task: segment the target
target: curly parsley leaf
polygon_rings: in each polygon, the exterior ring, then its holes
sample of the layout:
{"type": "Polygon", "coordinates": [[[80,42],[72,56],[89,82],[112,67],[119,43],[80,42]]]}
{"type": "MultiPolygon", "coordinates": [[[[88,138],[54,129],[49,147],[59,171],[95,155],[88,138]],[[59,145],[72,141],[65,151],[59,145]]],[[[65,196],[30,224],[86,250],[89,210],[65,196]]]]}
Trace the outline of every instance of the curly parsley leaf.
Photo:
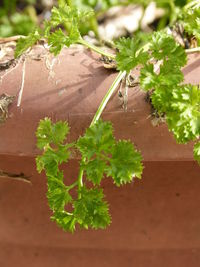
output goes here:
{"type": "Polygon", "coordinates": [[[78,140],[77,145],[85,160],[82,166],[86,173],[86,178],[91,181],[92,181],[94,185],[100,184],[101,180],[104,175],[111,176],[114,180],[115,184],[118,185],[126,183],[131,182],[134,177],[141,178],[142,168],[142,158],[139,152],[136,151],[133,145],[130,141],[119,141],[117,142],[113,136],[113,132],[112,125],[108,122],[104,122],[100,119],[96,124],[87,129],[86,134],[78,140]]]}
{"type": "Polygon", "coordinates": [[[179,68],[170,61],[165,61],[165,59],[163,63],[160,67],[160,69],[158,73],[156,73],[154,69],[154,65],[150,63],[149,64],[145,64],[140,73],[140,84],[143,89],[148,90],[153,89],[151,88],[157,89],[164,86],[167,87],[173,86],[183,81],[184,77],[182,72],[180,68],[179,68]]]}
{"type": "MultiPolygon", "coordinates": [[[[86,9],[81,9],[81,10],[74,6],[73,7],[69,6],[66,4],[62,5],[59,5],[59,7],[53,7],[52,11],[51,20],[50,20],[52,27],[55,27],[59,25],[63,25],[66,23],[72,23],[79,24],[94,15],[94,13],[92,9],[90,9],[84,10],[86,9]]],[[[72,28],[75,25],[71,25],[72,28]]]]}
{"type": "Polygon", "coordinates": [[[167,112],[167,122],[170,130],[173,131],[175,137],[177,141],[181,143],[185,143],[191,140],[194,140],[199,137],[200,133],[200,91],[198,86],[188,85],[184,85],[173,89],[172,94],[170,101],[170,108],[167,112]]]}
{"type": "Polygon", "coordinates": [[[152,93],[151,99],[153,106],[158,112],[159,113],[166,113],[167,110],[170,110],[170,101],[172,92],[171,91],[172,88],[171,87],[163,86],[158,88],[152,93]]]}
{"type": "Polygon", "coordinates": [[[51,16],[50,20],[44,22],[44,28],[43,33],[40,29],[28,35],[26,38],[22,38],[18,41],[15,53],[16,58],[23,53],[30,47],[32,47],[36,42],[42,38],[46,38],[50,47],[50,51],[56,55],[58,55],[63,47],[65,46],[69,47],[72,44],[78,43],[81,38],[80,31],[79,33],[79,28],[83,22],[94,15],[94,13],[91,9],[87,10],[80,10],[75,7],[71,7],[66,4],[61,4],[57,7],[53,7],[51,16]],[[64,28],[67,32],[65,33],[60,27],[64,28]]]}
{"type": "Polygon", "coordinates": [[[63,172],[59,170],[59,165],[63,163],[68,161],[70,155],[69,148],[73,145],[65,143],[66,136],[69,132],[69,128],[68,123],[59,121],[57,123],[53,124],[49,118],[44,118],[46,119],[40,121],[36,134],[37,138],[37,146],[41,149],[43,149],[43,154],[36,157],[36,161],[38,173],[44,169],[47,177],[47,185],[48,189],[47,194],[48,203],[54,214],[52,218],[61,226],[62,225],[64,229],[71,231],[74,229],[71,221],[67,223],[68,214],[65,211],[65,205],[72,202],[72,198],[69,192],[70,188],[64,184],[64,179],[63,172]],[[58,214],[60,216],[58,219],[58,214]]]}
{"type": "Polygon", "coordinates": [[[199,142],[195,144],[194,147],[194,158],[200,165],[200,142],[199,142]]]}
{"type": "Polygon", "coordinates": [[[83,157],[89,160],[94,156],[102,153],[110,153],[110,152],[115,141],[113,135],[113,128],[111,123],[109,122],[104,122],[100,119],[96,124],[91,127],[89,127],[86,131],[85,135],[82,137],[80,137],[77,143],[78,148],[80,151],[83,157]]]}
{"type": "Polygon", "coordinates": [[[149,90],[156,87],[159,83],[158,82],[158,76],[154,71],[154,65],[152,64],[145,64],[143,68],[141,68],[140,73],[140,86],[145,90],[149,90]]]}
{"type": "Polygon", "coordinates": [[[116,43],[116,47],[117,47],[119,51],[116,56],[117,68],[118,70],[122,71],[126,71],[128,72],[135,67],[140,64],[144,64],[148,59],[149,57],[148,53],[143,51],[143,49],[139,50],[140,48],[140,44],[139,40],[136,40],[132,38],[120,38],[116,43]]]}
{"type": "Polygon", "coordinates": [[[15,58],[16,58],[22,55],[28,48],[32,47],[35,43],[41,39],[41,35],[40,30],[36,29],[38,30],[36,30],[28,35],[27,37],[20,38],[17,43],[17,45],[15,51],[15,58]]]}
{"type": "Polygon", "coordinates": [[[64,180],[63,174],[62,172],[58,172],[60,173],[55,177],[49,176],[48,179],[48,189],[47,194],[48,202],[50,207],[53,211],[64,210],[66,204],[70,203],[72,202],[72,198],[68,191],[66,186],[63,183],[63,178],[64,180]]]}
{"type": "Polygon", "coordinates": [[[183,48],[175,42],[174,38],[166,33],[161,31],[162,32],[156,32],[153,34],[150,49],[152,51],[152,55],[154,59],[161,60],[170,61],[174,66],[178,66],[181,67],[185,65],[187,61],[186,54],[183,48]]]}
{"type": "Polygon", "coordinates": [[[77,28],[75,27],[73,27],[70,32],[69,36],[68,36],[60,29],[59,29],[52,33],[47,37],[48,41],[48,43],[50,46],[50,52],[53,53],[55,54],[53,55],[58,55],[64,46],[66,46],[68,47],[73,44],[79,41],[80,37],[80,34],[77,28]]]}
{"type": "Polygon", "coordinates": [[[51,120],[48,118],[44,118],[46,119],[41,120],[37,129],[36,134],[37,140],[37,144],[38,148],[43,149],[46,145],[50,144],[54,144],[53,143],[57,145],[62,144],[66,137],[69,132],[69,128],[70,129],[67,123],[65,122],[59,121],[54,124],[52,124],[51,120]]]}
{"type": "Polygon", "coordinates": [[[55,54],[53,55],[58,55],[67,42],[68,37],[67,37],[61,29],[59,29],[57,30],[48,36],[48,43],[50,46],[50,52],[53,53],[55,54]]]}
{"type": "Polygon", "coordinates": [[[87,19],[94,15],[93,14],[92,10],[80,10],[75,7],[71,7],[65,4],[66,5],[60,5],[57,9],[55,6],[52,10],[52,15],[49,22],[47,23],[46,24],[45,32],[45,36],[47,39],[50,46],[50,51],[56,55],[58,55],[63,47],[65,46],[69,47],[71,44],[78,43],[81,38],[81,36],[79,30],[80,25],[87,19]],[[61,26],[61,25],[66,29],[67,33],[66,35],[61,28],[58,29],[54,31],[55,28],[61,26]]]}
{"type": "Polygon", "coordinates": [[[107,166],[105,161],[100,158],[101,157],[97,157],[94,159],[89,161],[82,165],[83,167],[86,171],[86,175],[88,180],[92,182],[93,182],[94,185],[99,185],[104,175],[105,170],[107,166]]]}
{"type": "Polygon", "coordinates": [[[63,230],[68,231],[72,233],[75,231],[76,223],[77,223],[76,218],[74,218],[73,214],[71,214],[63,210],[64,211],[55,211],[53,215],[54,216],[51,216],[52,221],[54,221],[56,222],[58,226],[60,226],[63,230]]]}
{"type": "Polygon", "coordinates": [[[195,36],[198,41],[199,44],[200,42],[200,6],[199,1],[193,1],[187,5],[185,6],[188,7],[183,10],[182,18],[181,22],[186,32],[190,35],[195,36]]]}
{"type": "Polygon", "coordinates": [[[156,90],[152,96],[152,102],[155,107],[160,111],[166,113],[166,118],[169,129],[172,131],[178,143],[185,143],[191,140],[194,140],[199,137],[200,133],[200,91],[198,86],[188,85],[182,85],[180,86],[175,86],[172,88],[160,88],[156,90]]]}
{"type": "Polygon", "coordinates": [[[78,177],[74,183],[68,186],[64,184],[64,177],[63,172],[59,169],[59,165],[68,161],[70,153],[69,148],[74,144],[66,144],[65,140],[70,128],[67,123],[59,121],[53,124],[50,119],[46,118],[40,121],[36,134],[38,139],[37,145],[44,153],[36,158],[37,168],[39,172],[45,170],[47,178],[47,188],[48,186],[47,196],[49,205],[53,213],[52,220],[56,222],[62,228],[67,231],[74,232],[77,224],[86,229],[91,228],[96,229],[101,228],[103,229],[110,224],[111,220],[107,203],[104,199],[103,191],[99,186],[104,175],[112,176],[116,185],[120,185],[126,183],[131,182],[134,176],[140,178],[142,170],[141,155],[135,149],[133,145],[130,141],[116,141],[113,135],[113,129],[110,122],[97,121],[94,125],[88,128],[84,136],[79,138],[77,145],[82,155],[81,168],[86,175],[87,180],[91,181],[94,186],[93,188],[86,188],[83,181],[78,177]],[[77,186],[78,198],[73,198],[69,191],[77,186]],[[71,206],[71,211],[67,212],[66,204],[71,206]]]}
{"type": "Polygon", "coordinates": [[[110,160],[110,165],[107,169],[107,175],[113,177],[114,181],[114,183],[118,186],[119,186],[123,184],[130,183],[133,179],[134,177],[141,178],[143,167],[141,162],[142,158],[140,153],[136,151],[133,145],[130,141],[120,140],[120,141],[116,143],[112,150],[112,156],[110,160]]]}
{"type": "Polygon", "coordinates": [[[52,175],[56,176],[58,172],[58,165],[64,162],[67,162],[70,155],[69,148],[72,145],[57,145],[59,146],[55,149],[54,149],[50,147],[45,148],[45,151],[42,156],[38,156],[36,160],[37,165],[37,169],[40,173],[43,170],[45,170],[47,175],[52,175]]]}
{"type": "Polygon", "coordinates": [[[79,191],[80,195],[81,193],[81,198],[74,201],[74,215],[81,227],[88,229],[88,227],[90,227],[96,229],[100,228],[104,229],[105,228],[110,224],[111,220],[109,213],[108,204],[103,199],[104,197],[103,190],[99,188],[97,188],[87,189],[84,185],[79,191]]]}

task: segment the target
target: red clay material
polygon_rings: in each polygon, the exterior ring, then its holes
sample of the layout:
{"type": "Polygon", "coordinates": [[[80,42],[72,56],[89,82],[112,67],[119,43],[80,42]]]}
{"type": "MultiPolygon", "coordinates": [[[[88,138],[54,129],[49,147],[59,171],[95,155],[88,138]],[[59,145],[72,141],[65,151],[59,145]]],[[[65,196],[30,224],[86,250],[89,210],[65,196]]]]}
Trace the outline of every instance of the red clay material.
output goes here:
{"type": "MultiPolygon", "coordinates": [[[[13,172],[18,172],[22,169],[31,175],[32,184],[6,178],[0,180],[0,266],[5,267],[56,267],[60,266],[73,267],[135,267],[200,267],[200,216],[199,209],[200,197],[199,190],[200,186],[199,167],[193,162],[146,162],[142,181],[137,180],[133,183],[117,189],[109,179],[104,181],[103,185],[106,197],[110,204],[110,211],[112,215],[112,225],[105,230],[78,231],[73,234],[66,233],[57,227],[55,223],[50,221],[51,212],[48,207],[45,195],[46,189],[46,179],[44,175],[38,175],[34,167],[34,159],[26,157],[21,157],[21,163],[18,157],[1,156],[0,160],[2,169],[13,172]]],[[[72,161],[66,171],[66,180],[77,174],[76,162],[72,161]]]]}
{"type": "MultiPolygon", "coordinates": [[[[63,50],[60,56],[55,60],[40,49],[35,51],[35,58],[26,58],[24,88],[21,102],[19,106],[19,93],[22,82],[22,70],[24,62],[20,63],[15,69],[3,77],[0,87],[0,95],[5,94],[15,96],[15,100],[9,107],[5,122],[0,125],[0,266],[5,267],[47,267],[58,267],[62,266],[71,267],[133,267],[200,267],[200,215],[199,210],[200,196],[199,192],[200,184],[199,166],[193,161],[192,144],[186,145],[177,145],[171,133],[169,133],[165,124],[153,128],[151,121],[151,108],[145,99],[145,93],[141,92],[139,88],[129,89],[128,109],[125,113],[116,92],[109,103],[103,115],[104,120],[111,120],[114,125],[116,137],[131,139],[143,154],[145,167],[143,179],[117,189],[108,178],[104,181],[103,186],[112,216],[112,225],[105,231],[78,231],[73,235],[64,232],[57,227],[55,223],[50,221],[51,212],[48,207],[46,197],[46,179],[44,174],[40,175],[36,172],[34,156],[37,154],[35,132],[39,119],[49,116],[55,121],[60,119],[69,121],[71,129],[69,140],[74,140],[85,131],[105,93],[115,78],[116,74],[103,68],[97,57],[88,51],[77,48],[63,50]]],[[[186,82],[199,83],[200,55],[195,54],[190,56],[189,63],[183,70],[186,82]]],[[[65,166],[66,181],[77,176],[78,159],[76,157],[65,166]]]]}
{"type": "MultiPolygon", "coordinates": [[[[0,95],[4,93],[11,96],[16,96],[15,100],[9,107],[8,119],[4,124],[0,126],[0,153],[4,154],[32,156],[38,153],[35,144],[35,132],[39,120],[47,116],[51,117],[54,121],[60,119],[69,121],[71,129],[69,140],[76,140],[89,124],[103,97],[115,78],[116,74],[102,67],[102,65],[95,56],[88,51],[75,48],[63,50],[60,56],[56,59],[51,56],[44,54],[42,59],[38,61],[31,58],[26,58],[24,86],[21,103],[19,107],[17,107],[22,80],[22,73],[23,63],[21,64],[3,78],[0,87],[0,95]]],[[[105,111],[103,117],[105,120],[110,119],[114,124],[116,138],[130,138],[141,151],[146,161],[171,160],[192,160],[192,145],[177,145],[171,133],[169,133],[165,123],[157,127],[153,127],[151,121],[151,109],[150,105],[146,103],[145,94],[138,87],[129,89],[129,93],[128,108],[127,112],[123,112],[122,103],[116,93],[112,98],[105,111]]],[[[200,57],[197,55],[192,55],[188,65],[184,68],[185,80],[192,83],[198,83],[200,78],[198,77],[200,57]]],[[[45,52],[40,50],[35,51],[35,58],[40,55],[45,52]]]]}

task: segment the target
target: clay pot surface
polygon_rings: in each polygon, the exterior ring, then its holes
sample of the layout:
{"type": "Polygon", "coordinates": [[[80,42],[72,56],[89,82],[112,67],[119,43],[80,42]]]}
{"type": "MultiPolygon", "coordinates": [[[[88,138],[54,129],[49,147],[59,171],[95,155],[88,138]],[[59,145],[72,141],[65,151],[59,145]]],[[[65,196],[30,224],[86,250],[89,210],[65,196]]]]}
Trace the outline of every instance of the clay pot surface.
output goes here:
{"type": "MultiPolygon", "coordinates": [[[[72,141],[78,138],[89,124],[101,100],[116,76],[115,72],[104,69],[98,57],[86,50],[76,47],[71,49],[64,49],[59,57],[55,59],[40,48],[35,48],[34,52],[35,58],[27,57],[25,63],[25,72],[24,89],[20,106],[17,106],[18,99],[22,81],[22,70],[24,62],[22,62],[6,75],[2,72],[3,78],[0,87],[0,95],[4,93],[11,96],[16,96],[14,102],[9,106],[7,119],[0,127],[0,266],[5,267],[17,266],[24,267],[56,267],[60,266],[75,267],[109,267],[114,266],[161,267],[200,267],[200,215],[199,211],[200,193],[199,166],[193,160],[192,150],[193,144],[183,145],[177,145],[171,133],[169,133],[165,124],[156,127],[152,126],[150,114],[152,108],[145,102],[145,93],[136,88],[129,90],[128,109],[125,113],[116,92],[106,108],[102,118],[113,121],[116,138],[120,139],[124,138],[132,140],[143,155],[145,168],[142,181],[136,180],[131,184],[119,188],[115,187],[110,179],[106,179],[102,184],[107,199],[110,204],[110,212],[112,216],[112,224],[107,230],[91,231],[78,231],[73,235],[62,231],[49,219],[51,215],[46,198],[46,179],[44,174],[38,175],[35,166],[35,155],[39,152],[36,147],[35,133],[39,120],[47,116],[55,120],[67,120],[71,128],[68,140],[72,141]]],[[[183,70],[185,77],[185,81],[195,84],[199,83],[200,59],[198,53],[190,56],[188,64],[183,70]]],[[[66,166],[64,170],[67,182],[77,176],[78,168],[78,159],[74,158],[66,166]]]]}
{"type": "MultiPolygon", "coordinates": [[[[74,141],[82,134],[89,125],[103,97],[117,75],[115,73],[105,69],[97,56],[86,50],[76,47],[71,49],[64,49],[59,57],[55,58],[47,54],[46,50],[35,49],[34,54],[34,59],[30,56],[25,59],[25,70],[24,87],[20,106],[17,106],[22,80],[23,63],[19,64],[13,70],[3,77],[0,87],[0,95],[4,93],[10,96],[15,96],[15,100],[9,107],[8,118],[5,123],[0,125],[0,154],[35,156],[37,153],[35,133],[39,120],[45,117],[51,117],[53,121],[62,120],[67,120],[71,128],[69,137],[69,141],[74,141]]],[[[180,160],[193,160],[192,145],[177,145],[175,140],[164,123],[157,127],[152,126],[151,108],[145,99],[146,94],[137,87],[129,89],[127,112],[124,112],[121,101],[118,96],[118,92],[114,95],[103,113],[103,119],[112,121],[114,125],[115,133],[116,138],[132,140],[143,155],[145,161],[180,160]]],[[[200,58],[198,54],[190,56],[188,65],[183,70],[185,77],[185,82],[198,83],[200,79],[198,75],[200,58]]]]}
{"type": "MultiPolygon", "coordinates": [[[[47,204],[46,195],[46,179],[44,175],[38,175],[35,169],[33,158],[22,157],[19,163],[19,157],[7,156],[0,156],[0,164],[3,169],[15,173],[22,169],[26,173],[30,173],[32,184],[10,178],[0,179],[0,266],[7,267],[15,266],[20,267],[55,267],[59,266],[76,267],[109,267],[113,266],[118,267],[124,266],[129,267],[135,266],[140,267],[169,267],[174,266],[189,267],[200,267],[200,216],[199,209],[200,197],[199,190],[200,186],[199,171],[199,166],[193,162],[168,162],[146,162],[142,181],[136,180],[131,184],[119,188],[115,187],[110,179],[106,179],[102,184],[107,200],[110,205],[110,212],[112,216],[112,224],[105,230],[96,230],[82,231],[78,230],[73,234],[66,233],[50,220],[51,212],[47,204]]],[[[66,180],[77,175],[77,163],[74,159],[67,167],[65,174],[66,180]]]]}

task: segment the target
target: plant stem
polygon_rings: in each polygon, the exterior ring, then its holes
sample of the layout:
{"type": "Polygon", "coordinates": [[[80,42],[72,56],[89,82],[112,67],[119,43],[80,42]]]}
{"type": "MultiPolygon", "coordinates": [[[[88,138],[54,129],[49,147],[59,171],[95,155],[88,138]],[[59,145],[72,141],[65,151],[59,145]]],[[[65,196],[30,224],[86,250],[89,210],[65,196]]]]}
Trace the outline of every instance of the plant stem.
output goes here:
{"type": "Polygon", "coordinates": [[[67,191],[69,191],[74,188],[74,187],[78,185],[78,181],[75,181],[74,183],[69,186],[67,186],[67,191]]]}
{"type": "Polygon", "coordinates": [[[115,59],[115,55],[110,53],[108,53],[95,46],[94,45],[89,43],[81,38],[78,42],[78,43],[83,45],[98,53],[99,54],[100,54],[109,58],[114,59],[115,59]]]}
{"type": "Polygon", "coordinates": [[[198,52],[200,52],[200,47],[196,47],[194,48],[187,49],[184,51],[188,54],[198,52]]]}
{"type": "MultiPolygon", "coordinates": [[[[111,86],[106,94],[103,99],[92,121],[90,125],[90,127],[96,123],[97,122],[106,106],[112,95],[115,91],[123,78],[125,77],[126,73],[126,71],[120,71],[118,75],[111,86]]],[[[83,180],[82,182],[84,170],[81,166],[80,169],[78,179],[78,188],[80,189],[83,185],[83,180]]],[[[82,163],[84,163],[86,159],[84,157],[82,160],[82,163]]],[[[80,199],[81,197],[80,192],[78,196],[80,199]]]]}
{"type": "Polygon", "coordinates": [[[103,99],[93,119],[90,125],[90,127],[96,123],[100,117],[107,104],[111,97],[114,92],[123,78],[125,77],[126,73],[126,71],[120,71],[118,75],[109,89],[103,99]]]}
{"type": "MultiPolygon", "coordinates": [[[[78,177],[78,182],[77,180],[78,184],[78,189],[80,190],[83,185],[83,180],[82,182],[83,178],[83,175],[84,171],[82,166],[80,166],[80,169],[78,177]]],[[[82,198],[81,197],[81,194],[78,190],[78,199],[82,198]]],[[[82,162],[85,162],[85,158],[84,159],[83,157],[82,162]]]]}

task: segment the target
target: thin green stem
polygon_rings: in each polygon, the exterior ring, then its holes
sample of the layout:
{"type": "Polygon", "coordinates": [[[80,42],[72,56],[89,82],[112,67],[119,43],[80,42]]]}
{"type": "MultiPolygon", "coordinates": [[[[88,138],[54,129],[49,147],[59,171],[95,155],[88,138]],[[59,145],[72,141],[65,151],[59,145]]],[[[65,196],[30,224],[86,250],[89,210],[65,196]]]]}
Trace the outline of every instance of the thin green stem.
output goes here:
{"type": "Polygon", "coordinates": [[[200,47],[198,47],[194,48],[187,49],[184,51],[188,54],[198,52],[200,52],[200,47]]]}
{"type": "Polygon", "coordinates": [[[75,181],[74,183],[69,186],[67,186],[67,191],[69,191],[74,188],[74,187],[78,185],[78,181],[75,181]]]}
{"type": "MultiPolygon", "coordinates": [[[[113,93],[114,93],[121,81],[126,75],[126,71],[120,71],[118,75],[111,86],[106,94],[103,99],[92,121],[90,125],[90,127],[96,123],[100,117],[107,104],[111,97],[113,93]]],[[[78,184],[79,190],[83,185],[83,180],[82,182],[84,170],[83,167],[80,167],[80,169],[78,179],[78,184]]],[[[86,159],[84,157],[82,160],[82,163],[84,163],[86,159]]],[[[80,192],[78,196],[79,198],[81,197],[80,192]]]]}
{"type": "Polygon", "coordinates": [[[78,42],[78,43],[83,45],[98,53],[99,54],[100,54],[109,58],[114,59],[115,59],[115,55],[104,51],[94,45],[89,43],[81,38],[78,42]]]}
{"type": "Polygon", "coordinates": [[[90,127],[96,123],[100,117],[107,104],[110,99],[112,95],[115,91],[123,78],[125,77],[126,73],[126,71],[120,71],[118,75],[109,89],[103,99],[93,119],[90,125],[90,127]]]}
{"type": "MultiPolygon", "coordinates": [[[[78,184],[78,189],[80,190],[83,185],[83,178],[84,170],[82,166],[81,165],[78,177],[78,182],[77,180],[78,184]]],[[[79,191],[78,193],[78,197],[80,200],[81,196],[81,194],[79,191]]],[[[83,157],[82,162],[85,162],[85,158],[84,159],[83,157]]]]}
{"type": "Polygon", "coordinates": [[[97,20],[95,16],[92,16],[90,19],[91,29],[92,27],[93,32],[94,32],[97,39],[100,39],[98,29],[98,24],[97,20]]]}

